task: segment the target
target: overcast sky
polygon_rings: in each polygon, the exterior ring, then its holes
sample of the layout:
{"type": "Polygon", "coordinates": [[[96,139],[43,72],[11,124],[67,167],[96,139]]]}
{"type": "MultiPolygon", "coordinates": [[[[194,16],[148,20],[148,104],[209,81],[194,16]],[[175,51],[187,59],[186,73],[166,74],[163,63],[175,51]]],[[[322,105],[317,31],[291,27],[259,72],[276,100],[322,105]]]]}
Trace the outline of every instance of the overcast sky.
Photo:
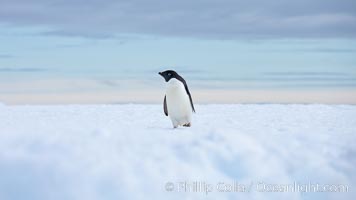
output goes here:
{"type": "Polygon", "coordinates": [[[157,0],[133,0],[129,1],[117,0],[20,0],[0,0],[0,22],[17,26],[27,25],[32,26],[43,26],[49,28],[47,34],[74,35],[101,37],[109,37],[117,35],[131,33],[169,36],[223,39],[232,39],[260,37],[286,38],[293,37],[354,37],[356,33],[356,1],[352,0],[273,0],[269,1],[263,0],[181,0],[177,1],[157,0]]]}
{"type": "Polygon", "coordinates": [[[90,71],[115,73],[117,69],[131,70],[152,71],[159,70],[165,67],[197,69],[196,71],[224,71],[229,74],[229,70],[239,67],[240,71],[247,70],[274,71],[289,67],[286,71],[309,70],[342,71],[348,73],[355,72],[356,32],[356,0],[350,0],[241,0],[181,0],[177,1],[159,0],[133,0],[127,1],[97,0],[0,0],[0,73],[7,71],[13,72],[20,71],[37,73],[41,71],[56,72],[64,69],[69,73],[84,73],[90,71]]]}

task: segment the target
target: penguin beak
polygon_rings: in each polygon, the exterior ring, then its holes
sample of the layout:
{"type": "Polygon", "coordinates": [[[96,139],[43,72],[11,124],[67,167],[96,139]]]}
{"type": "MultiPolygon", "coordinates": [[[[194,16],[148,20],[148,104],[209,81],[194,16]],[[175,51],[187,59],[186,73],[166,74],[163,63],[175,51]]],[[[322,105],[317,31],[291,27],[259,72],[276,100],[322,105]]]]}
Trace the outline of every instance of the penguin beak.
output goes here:
{"type": "Polygon", "coordinates": [[[162,73],[162,72],[157,73],[162,76],[163,76],[162,73]]]}

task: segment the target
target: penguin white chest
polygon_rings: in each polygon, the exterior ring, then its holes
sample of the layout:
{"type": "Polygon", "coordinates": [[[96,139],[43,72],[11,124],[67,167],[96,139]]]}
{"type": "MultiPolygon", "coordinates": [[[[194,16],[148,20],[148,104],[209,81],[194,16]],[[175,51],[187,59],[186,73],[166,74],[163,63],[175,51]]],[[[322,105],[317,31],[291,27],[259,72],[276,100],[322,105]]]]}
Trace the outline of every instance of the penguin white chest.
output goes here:
{"type": "Polygon", "coordinates": [[[167,82],[166,95],[167,106],[168,114],[171,120],[174,127],[176,127],[179,125],[191,124],[192,112],[192,110],[189,97],[186,91],[183,83],[178,80],[174,78],[173,78],[167,82]]]}

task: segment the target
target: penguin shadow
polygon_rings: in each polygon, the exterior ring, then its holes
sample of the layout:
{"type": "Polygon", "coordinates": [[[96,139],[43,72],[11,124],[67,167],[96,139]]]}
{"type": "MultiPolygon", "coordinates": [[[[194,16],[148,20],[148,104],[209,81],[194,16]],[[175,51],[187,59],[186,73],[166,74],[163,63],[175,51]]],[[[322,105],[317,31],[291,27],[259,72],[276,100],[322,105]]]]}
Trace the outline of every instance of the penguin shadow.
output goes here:
{"type": "Polygon", "coordinates": [[[160,130],[171,131],[172,133],[175,132],[186,132],[184,131],[189,130],[189,127],[179,127],[175,128],[171,127],[163,127],[155,126],[151,126],[146,128],[149,128],[147,129],[154,130],[160,130]]]}

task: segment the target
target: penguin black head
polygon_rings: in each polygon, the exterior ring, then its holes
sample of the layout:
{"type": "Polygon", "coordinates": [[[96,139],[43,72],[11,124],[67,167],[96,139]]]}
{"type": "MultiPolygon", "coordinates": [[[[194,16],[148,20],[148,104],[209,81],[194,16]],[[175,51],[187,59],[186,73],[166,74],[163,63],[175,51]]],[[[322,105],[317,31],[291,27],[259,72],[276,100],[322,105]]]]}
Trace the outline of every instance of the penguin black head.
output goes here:
{"type": "Polygon", "coordinates": [[[172,78],[177,78],[175,79],[181,80],[182,78],[182,77],[178,75],[178,73],[173,70],[167,70],[165,71],[157,73],[162,76],[165,80],[167,82],[172,78]]]}

